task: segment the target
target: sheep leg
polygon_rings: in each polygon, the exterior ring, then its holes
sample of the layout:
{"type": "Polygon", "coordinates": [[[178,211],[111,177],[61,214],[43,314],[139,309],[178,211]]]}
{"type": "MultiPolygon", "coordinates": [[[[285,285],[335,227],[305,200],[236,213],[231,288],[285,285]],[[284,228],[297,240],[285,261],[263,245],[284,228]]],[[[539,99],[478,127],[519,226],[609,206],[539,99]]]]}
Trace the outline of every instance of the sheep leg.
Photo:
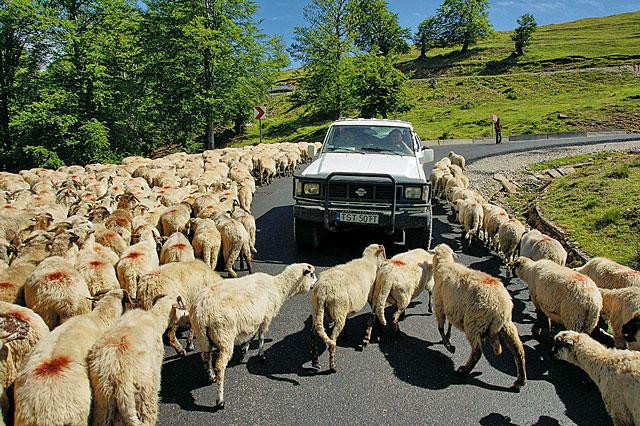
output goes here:
{"type": "Polygon", "coordinates": [[[167,335],[169,339],[170,345],[175,349],[177,354],[183,357],[187,354],[185,350],[177,339],[176,334],[178,323],[172,321],[172,323],[167,331],[167,335]]]}
{"type": "Polygon", "coordinates": [[[447,333],[445,335],[444,328],[444,322],[443,320],[442,325],[438,325],[438,330],[442,338],[442,342],[446,349],[451,353],[455,353],[455,346],[453,346],[450,342],[450,335],[451,325],[449,322],[449,329],[447,333]]]}
{"type": "Polygon", "coordinates": [[[157,423],[158,411],[158,392],[154,389],[150,389],[146,386],[142,386],[139,390],[140,396],[140,400],[138,409],[138,413],[140,420],[140,424],[147,425],[153,425],[157,423]]]}
{"type": "Polygon", "coordinates": [[[264,354],[264,344],[265,336],[268,330],[269,324],[270,323],[265,323],[258,331],[258,356],[260,361],[265,362],[266,358],[264,354]]]}
{"type": "Polygon", "coordinates": [[[332,341],[328,348],[329,356],[329,367],[330,371],[335,372],[337,371],[335,358],[336,346],[337,339],[345,325],[346,318],[340,317],[335,320],[334,327],[332,331],[331,339],[332,341]]]}
{"type": "Polygon", "coordinates": [[[371,340],[372,329],[376,318],[375,313],[372,312],[368,319],[367,323],[367,327],[365,333],[362,344],[362,348],[364,349],[368,344],[371,340]]]}
{"type": "Polygon", "coordinates": [[[245,358],[248,352],[251,341],[251,338],[250,340],[244,343],[241,347],[241,360],[242,362],[245,358]]]}
{"type": "Polygon", "coordinates": [[[399,324],[398,323],[402,314],[404,314],[405,310],[398,307],[392,318],[392,326],[396,337],[398,337],[400,334],[399,324]]]}
{"type": "Polygon", "coordinates": [[[523,346],[518,334],[516,326],[512,322],[505,324],[500,333],[503,337],[510,351],[513,355],[516,366],[517,378],[513,385],[513,389],[519,389],[525,385],[526,381],[525,354],[523,346]]]}
{"type": "Polygon", "coordinates": [[[226,265],[226,269],[231,277],[235,278],[237,277],[237,273],[233,270],[233,265],[238,257],[240,253],[240,247],[233,246],[231,249],[228,256],[225,260],[226,265]]]}
{"type": "Polygon", "coordinates": [[[471,353],[465,365],[461,366],[457,369],[457,372],[462,374],[467,375],[471,372],[481,357],[482,351],[480,341],[474,343],[474,345],[471,353]]]}
{"type": "Polygon", "coordinates": [[[549,318],[546,316],[542,310],[536,307],[537,320],[532,329],[532,334],[540,339],[542,339],[548,336],[551,327],[549,318]]]}
{"type": "MultiPolygon", "coordinates": [[[[216,360],[215,367],[215,380],[218,386],[217,408],[222,409],[224,408],[224,378],[226,367],[232,355],[232,350],[229,350],[228,345],[220,345],[220,351],[216,360]]],[[[233,345],[230,347],[233,348],[233,345]]]]}
{"type": "Polygon", "coordinates": [[[189,351],[189,352],[194,350],[193,335],[193,330],[189,329],[187,332],[186,339],[187,345],[186,350],[189,351]]]}
{"type": "Polygon", "coordinates": [[[319,357],[319,356],[316,344],[315,345],[316,333],[315,328],[312,323],[310,331],[310,344],[312,359],[312,365],[313,367],[318,369],[320,368],[319,357]]]}
{"type": "Polygon", "coordinates": [[[428,313],[433,313],[432,304],[432,300],[433,294],[432,296],[432,291],[429,291],[428,293],[429,297],[428,304],[428,313]]]}

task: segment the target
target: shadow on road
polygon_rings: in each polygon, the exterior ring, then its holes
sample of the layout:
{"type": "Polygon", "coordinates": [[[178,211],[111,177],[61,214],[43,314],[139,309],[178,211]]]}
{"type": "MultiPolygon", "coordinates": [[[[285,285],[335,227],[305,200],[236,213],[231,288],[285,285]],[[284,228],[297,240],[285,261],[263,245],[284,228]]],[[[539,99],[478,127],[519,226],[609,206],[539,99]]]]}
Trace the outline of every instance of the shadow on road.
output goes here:
{"type": "Polygon", "coordinates": [[[216,412],[215,406],[206,406],[197,404],[192,394],[192,391],[212,385],[207,376],[202,363],[199,351],[191,354],[184,358],[173,358],[165,362],[162,369],[161,385],[160,396],[163,404],[170,403],[176,404],[182,409],[189,411],[216,412]]]}

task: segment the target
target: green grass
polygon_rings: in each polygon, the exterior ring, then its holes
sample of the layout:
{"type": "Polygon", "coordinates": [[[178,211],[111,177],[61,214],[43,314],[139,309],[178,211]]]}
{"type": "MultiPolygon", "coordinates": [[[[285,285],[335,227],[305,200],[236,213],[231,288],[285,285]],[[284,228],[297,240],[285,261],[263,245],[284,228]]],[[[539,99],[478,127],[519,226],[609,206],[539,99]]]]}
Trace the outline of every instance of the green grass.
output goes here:
{"type": "Polygon", "coordinates": [[[400,67],[404,70],[413,70],[415,79],[437,75],[501,74],[512,72],[529,72],[559,70],[570,68],[601,67],[612,66],[640,59],[640,53],[638,47],[638,29],[640,25],[640,12],[632,12],[605,17],[586,19],[565,23],[539,27],[533,37],[531,46],[521,57],[513,56],[514,46],[510,38],[511,31],[499,32],[475,45],[464,55],[459,52],[460,47],[434,49],[428,52],[426,60],[418,60],[419,51],[415,49],[399,58],[400,67]]]}
{"type": "Polygon", "coordinates": [[[624,154],[613,152],[599,152],[597,153],[583,154],[575,156],[559,158],[544,162],[533,164],[528,167],[529,170],[534,171],[540,171],[552,168],[555,168],[563,166],[572,165],[588,162],[595,160],[600,160],[608,158],[615,158],[624,154]]]}
{"type": "MultiPolygon", "coordinates": [[[[496,112],[503,122],[503,136],[549,132],[615,130],[640,131],[640,77],[627,68],[620,70],[602,70],[585,68],[637,63],[640,59],[640,44],[638,40],[640,24],[640,11],[613,16],[540,27],[529,50],[520,58],[510,57],[513,47],[509,32],[497,33],[489,39],[473,46],[468,54],[462,55],[454,49],[436,49],[430,52],[426,60],[417,61],[417,50],[398,58],[398,66],[405,71],[414,71],[408,89],[414,105],[410,111],[389,117],[411,121],[422,139],[472,138],[489,137],[492,133],[491,115],[496,112]],[[429,87],[429,79],[422,79],[435,74],[439,76],[435,90],[429,87]],[[557,118],[560,113],[567,115],[567,119],[557,118]]],[[[322,139],[330,120],[319,121],[308,116],[303,108],[293,108],[287,94],[277,94],[266,100],[270,115],[264,122],[264,141],[268,143],[284,141],[317,141],[322,139]]],[[[233,144],[238,146],[258,143],[258,127],[256,123],[233,144]]],[[[302,70],[294,69],[281,72],[278,84],[295,82],[302,70]]],[[[353,110],[349,116],[358,116],[353,110]]]]}
{"type": "Polygon", "coordinates": [[[544,215],[567,232],[586,252],[593,256],[604,256],[609,257],[621,263],[636,267],[640,266],[640,235],[638,231],[640,224],[640,169],[629,167],[629,177],[621,179],[606,177],[621,167],[640,161],[640,154],[619,154],[614,161],[601,158],[595,159],[593,165],[583,167],[576,173],[554,180],[549,186],[546,191],[537,201],[544,215]]]}

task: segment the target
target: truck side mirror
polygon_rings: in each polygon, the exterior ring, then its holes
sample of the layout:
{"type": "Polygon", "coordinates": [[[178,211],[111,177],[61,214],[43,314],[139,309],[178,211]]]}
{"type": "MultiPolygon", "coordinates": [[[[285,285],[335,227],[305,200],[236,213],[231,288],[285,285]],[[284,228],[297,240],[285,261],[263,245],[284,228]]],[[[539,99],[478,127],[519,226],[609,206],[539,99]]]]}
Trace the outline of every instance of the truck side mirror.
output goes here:
{"type": "Polygon", "coordinates": [[[429,163],[434,161],[434,153],[433,149],[431,149],[423,148],[418,154],[419,159],[421,164],[424,164],[429,163]]]}

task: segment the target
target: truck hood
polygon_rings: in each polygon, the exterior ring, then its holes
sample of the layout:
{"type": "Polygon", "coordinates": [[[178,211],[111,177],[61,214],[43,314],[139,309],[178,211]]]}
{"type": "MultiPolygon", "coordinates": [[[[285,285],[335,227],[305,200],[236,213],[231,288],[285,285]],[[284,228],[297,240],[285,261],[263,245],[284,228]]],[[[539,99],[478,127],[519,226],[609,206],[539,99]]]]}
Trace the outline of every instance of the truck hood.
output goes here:
{"type": "Polygon", "coordinates": [[[425,175],[422,166],[416,157],[374,153],[325,153],[307,167],[299,176],[306,177],[325,178],[330,174],[334,172],[349,173],[370,173],[389,174],[399,181],[425,181],[425,175]]]}

